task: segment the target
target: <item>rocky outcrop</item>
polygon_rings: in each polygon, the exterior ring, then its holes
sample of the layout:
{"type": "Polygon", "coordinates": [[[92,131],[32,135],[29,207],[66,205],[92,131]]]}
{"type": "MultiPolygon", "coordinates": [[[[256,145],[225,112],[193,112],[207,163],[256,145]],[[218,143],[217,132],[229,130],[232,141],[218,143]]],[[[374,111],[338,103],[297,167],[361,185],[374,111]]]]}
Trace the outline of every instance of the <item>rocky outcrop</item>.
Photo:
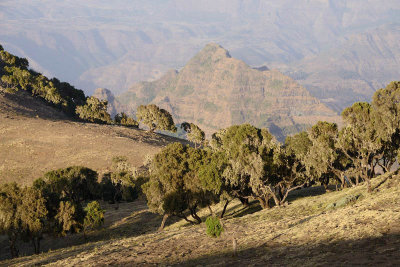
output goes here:
{"type": "Polygon", "coordinates": [[[189,121],[198,124],[208,135],[221,128],[236,124],[250,123],[258,127],[268,127],[280,140],[286,135],[302,130],[319,120],[338,121],[338,115],[328,108],[294,80],[278,71],[265,68],[261,70],[253,69],[242,61],[231,57],[228,51],[216,44],[208,44],[179,71],[170,71],[158,80],[151,82],[144,82],[136,84],[117,98],[123,105],[125,110],[132,115],[140,104],[154,103],[168,110],[177,122],[189,121]]]}

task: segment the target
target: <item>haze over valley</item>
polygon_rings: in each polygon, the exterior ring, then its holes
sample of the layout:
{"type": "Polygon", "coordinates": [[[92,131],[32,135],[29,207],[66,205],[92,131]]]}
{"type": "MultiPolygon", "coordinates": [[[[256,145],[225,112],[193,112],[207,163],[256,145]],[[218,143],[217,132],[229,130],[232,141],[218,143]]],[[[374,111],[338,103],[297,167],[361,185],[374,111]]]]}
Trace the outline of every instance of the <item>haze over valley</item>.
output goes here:
{"type": "Polygon", "coordinates": [[[19,0],[0,2],[0,42],[10,51],[28,58],[33,68],[46,74],[67,81],[91,95],[97,87],[108,88],[117,96],[137,82],[154,80],[161,77],[170,69],[180,69],[199,51],[207,44],[213,42],[221,45],[237,58],[254,67],[265,65],[271,69],[275,68],[295,79],[315,96],[337,112],[355,101],[370,99],[374,91],[400,76],[399,60],[400,52],[395,40],[399,40],[400,4],[397,0],[373,1],[345,0],[255,1],[228,0],[210,1],[179,0],[161,1],[76,1],[34,1],[19,0]]]}

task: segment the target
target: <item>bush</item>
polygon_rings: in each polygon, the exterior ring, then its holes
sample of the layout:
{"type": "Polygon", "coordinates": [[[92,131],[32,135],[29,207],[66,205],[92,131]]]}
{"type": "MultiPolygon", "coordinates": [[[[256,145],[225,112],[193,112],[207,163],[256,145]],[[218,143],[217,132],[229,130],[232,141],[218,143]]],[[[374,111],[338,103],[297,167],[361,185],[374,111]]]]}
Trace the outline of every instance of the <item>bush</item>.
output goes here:
{"type": "Polygon", "coordinates": [[[104,223],[104,216],[105,210],[101,209],[100,205],[97,201],[93,201],[89,203],[88,204],[84,210],[86,214],[86,215],[84,219],[84,229],[87,230],[92,230],[98,228],[100,228],[104,223]]]}
{"type": "Polygon", "coordinates": [[[107,106],[108,102],[106,101],[102,101],[94,97],[88,97],[86,100],[86,104],[81,106],[76,107],[76,113],[79,117],[81,119],[85,121],[96,123],[104,123],[106,124],[111,123],[111,119],[110,115],[107,111],[107,106]]]}
{"type": "Polygon", "coordinates": [[[148,105],[141,105],[138,107],[136,115],[138,120],[147,126],[148,126],[150,131],[153,132],[156,130],[172,131],[174,134],[177,130],[175,124],[171,115],[167,110],[161,109],[157,106],[153,104],[148,105]]]}
{"type": "Polygon", "coordinates": [[[215,217],[216,216],[212,216],[207,218],[205,224],[206,222],[207,229],[206,231],[209,236],[217,238],[218,237],[219,237],[224,230],[219,218],[215,217]]]}

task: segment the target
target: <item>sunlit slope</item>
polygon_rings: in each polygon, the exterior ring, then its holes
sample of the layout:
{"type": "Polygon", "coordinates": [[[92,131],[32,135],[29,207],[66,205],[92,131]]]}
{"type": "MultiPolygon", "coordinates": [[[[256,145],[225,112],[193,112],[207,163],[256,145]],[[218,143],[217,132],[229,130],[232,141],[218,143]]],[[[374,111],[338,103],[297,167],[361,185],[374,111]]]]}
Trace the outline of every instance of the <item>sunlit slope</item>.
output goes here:
{"type": "Polygon", "coordinates": [[[16,181],[22,183],[27,183],[49,171],[54,169],[76,165],[86,166],[97,171],[106,170],[111,164],[111,159],[115,156],[126,156],[134,166],[141,166],[146,155],[155,153],[162,147],[171,142],[180,140],[161,135],[148,133],[142,130],[134,129],[118,126],[92,124],[75,122],[67,119],[64,114],[48,106],[39,99],[34,98],[25,92],[19,92],[15,95],[5,94],[0,89],[0,182],[16,181]]]}

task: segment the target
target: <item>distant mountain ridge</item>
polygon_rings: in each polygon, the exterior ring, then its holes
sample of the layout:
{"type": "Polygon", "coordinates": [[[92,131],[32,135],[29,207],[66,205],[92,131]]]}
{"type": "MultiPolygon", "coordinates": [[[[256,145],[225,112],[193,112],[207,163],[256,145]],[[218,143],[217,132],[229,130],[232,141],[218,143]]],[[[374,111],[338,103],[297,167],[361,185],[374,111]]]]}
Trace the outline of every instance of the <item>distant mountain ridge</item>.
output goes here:
{"type": "Polygon", "coordinates": [[[242,61],[231,57],[228,51],[217,44],[213,43],[207,45],[186,64],[179,72],[171,70],[158,80],[151,82],[143,82],[135,84],[126,92],[116,97],[119,104],[115,105],[116,102],[109,101],[115,108],[133,115],[139,105],[152,103],[160,106],[171,112],[177,123],[188,121],[198,124],[208,135],[218,130],[235,124],[249,123],[259,127],[267,127],[281,140],[287,135],[304,129],[319,120],[340,121],[338,115],[315,98],[303,87],[291,78],[276,70],[270,70],[265,66],[260,69],[252,68],[242,61]]]}
{"type": "Polygon", "coordinates": [[[340,46],[301,61],[291,67],[297,71],[293,76],[298,82],[304,86],[316,97],[331,108],[339,112],[356,101],[369,101],[376,90],[385,87],[389,82],[400,79],[400,23],[382,26],[366,32],[362,34],[354,34],[340,46]]]}

